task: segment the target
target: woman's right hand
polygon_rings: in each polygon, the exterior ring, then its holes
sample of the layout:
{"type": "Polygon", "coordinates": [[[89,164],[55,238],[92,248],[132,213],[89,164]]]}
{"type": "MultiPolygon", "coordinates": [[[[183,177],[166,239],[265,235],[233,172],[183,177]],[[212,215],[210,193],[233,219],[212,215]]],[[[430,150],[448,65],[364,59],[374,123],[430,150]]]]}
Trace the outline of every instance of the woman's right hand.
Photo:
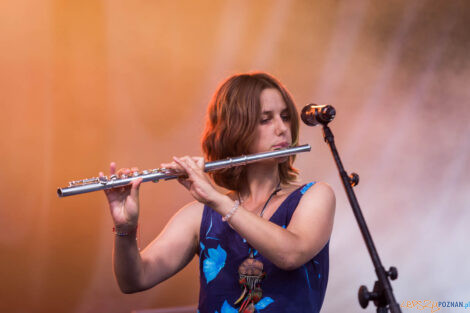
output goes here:
{"type": "MultiPolygon", "coordinates": [[[[132,183],[128,185],[104,190],[108,201],[112,218],[116,228],[120,231],[126,232],[135,230],[138,224],[139,208],[139,188],[143,178],[139,178],[132,181],[132,183]]],[[[138,168],[125,168],[119,169],[116,173],[116,165],[113,161],[110,165],[110,174],[115,175],[119,178],[123,175],[128,175],[135,171],[138,171],[138,168]]],[[[99,174],[100,177],[104,175],[101,171],[99,174]]]]}

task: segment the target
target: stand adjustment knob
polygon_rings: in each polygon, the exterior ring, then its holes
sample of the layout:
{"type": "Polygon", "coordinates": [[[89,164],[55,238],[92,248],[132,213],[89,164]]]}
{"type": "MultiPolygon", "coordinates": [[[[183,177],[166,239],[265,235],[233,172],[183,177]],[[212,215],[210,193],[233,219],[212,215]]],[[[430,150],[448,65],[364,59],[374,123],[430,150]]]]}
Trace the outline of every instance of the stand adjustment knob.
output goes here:
{"type": "Polygon", "coordinates": [[[391,278],[389,279],[393,280],[397,279],[398,275],[398,272],[396,267],[392,266],[391,266],[387,272],[387,275],[391,278]]]}
{"type": "Polygon", "coordinates": [[[352,187],[353,187],[357,185],[358,185],[359,181],[359,175],[356,173],[351,173],[349,176],[349,182],[352,187]]]}
{"type": "Polygon", "coordinates": [[[359,302],[361,306],[361,307],[365,309],[368,305],[369,301],[374,301],[375,305],[377,306],[378,310],[381,309],[385,308],[387,304],[385,297],[384,291],[379,281],[375,281],[374,287],[373,291],[368,291],[367,287],[363,285],[359,288],[358,295],[359,302]]]}
{"type": "Polygon", "coordinates": [[[358,297],[360,305],[364,310],[368,305],[369,301],[372,300],[371,297],[371,293],[370,293],[365,285],[362,285],[359,289],[358,293],[358,297]]]}
{"type": "Polygon", "coordinates": [[[358,293],[358,297],[359,301],[361,307],[365,309],[368,306],[369,302],[369,301],[373,301],[377,299],[379,296],[378,294],[372,291],[368,291],[367,287],[364,285],[362,285],[359,289],[358,293]]]}

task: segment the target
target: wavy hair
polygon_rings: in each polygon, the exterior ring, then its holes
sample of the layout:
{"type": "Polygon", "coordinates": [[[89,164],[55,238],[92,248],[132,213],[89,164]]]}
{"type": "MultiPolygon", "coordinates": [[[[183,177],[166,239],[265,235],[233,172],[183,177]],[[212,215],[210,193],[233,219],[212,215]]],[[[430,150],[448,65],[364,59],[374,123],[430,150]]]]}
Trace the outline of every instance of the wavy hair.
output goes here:
{"type": "MultiPolygon", "coordinates": [[[[261,104],[260,97],[263,90],[273,88],[278,90],[286,104],[290,119],[292,146],[298,146],[299,126],[299,116],[292,97],[285,87],[275,78],[267,73],[256,72],[245,74],[237,74],[226,79],[218,88],[208,106],[205,130],[202,137],[202,147],[206,161],[213,161],[248,154],[249,148],[255,137],[261,114],[261,104]]],[[[210,174],[216,184],[230,190],[240,190],[242,185],[247,182],[246,166],[241,166],[210,172],[210,174]]],[[[281,184],[297,180],[298,170],[293,167],[295,155],[289,157],[286,162],[279,163],[278,167],[281,184]]]]}

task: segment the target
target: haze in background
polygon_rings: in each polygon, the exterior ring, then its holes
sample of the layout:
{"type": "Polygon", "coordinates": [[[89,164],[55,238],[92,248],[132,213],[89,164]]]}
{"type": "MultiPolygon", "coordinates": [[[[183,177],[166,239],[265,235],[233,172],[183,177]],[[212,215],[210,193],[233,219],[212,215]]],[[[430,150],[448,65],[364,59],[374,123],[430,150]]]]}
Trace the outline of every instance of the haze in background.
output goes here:
{"type": "MultiPolygon", "coordinates": [[[[70,180],[92,177],[115,161],[120,166],[157,167],[175,155],[201,155],[200,135],[203,130],[206,106],[219,83],[233,73],[262,70],[277,76],[292,93],[300,110],[306,103],[332,104],[339,112],[331,126],[346,169],[360,174],[361,182],[355,189],[385,267],[398,266],[399,280],[392,282],[397,300],[468,301],[470,273],[466,268],[470,257],[468,246],[470,147],[470,58],[470,3],[466,1],[366,1],[121,1],[32,1],[0,1],[0,116],[2,177],[0,184],[1,312],[128,312],[132,310],[194,304],[198,298],[198,258],[175,277],[148,291],[130,295],[120,294],[112,273],[112,224],[102,192],[61,199],[54,192],[70,180]]],[[[336,219],[330,246],[330,279],[322,312],[362,312],[355,296],[360,285],[374,286],[375,274],[320,129],[301,126],[301,144],[310,143],[313,151],[296,159],[304,181],[326,181],[337,191],[336,219]]],[[[161,230],[177,209],[193,199],[174,181],[142,185],[140,247],[147,245],[161,230]]]]}

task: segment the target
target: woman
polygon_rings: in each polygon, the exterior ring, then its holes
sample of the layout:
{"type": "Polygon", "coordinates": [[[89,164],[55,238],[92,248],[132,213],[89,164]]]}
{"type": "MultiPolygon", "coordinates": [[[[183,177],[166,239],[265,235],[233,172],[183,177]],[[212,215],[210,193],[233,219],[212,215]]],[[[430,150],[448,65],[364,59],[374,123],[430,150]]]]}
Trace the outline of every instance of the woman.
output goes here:
{"type": "MultiPolygon", "coordinates": [[[[134,181],[131,185],[106,191],[115,227],[114,271],[122,292],[130,293],[148,289],[170,277],[186,266],[197,253],[200,258],[200,287],[199,312],[319,312],[323,301],[328,277],[328,243],[332,229],[336,199],[332,190],[326,183],[293,184],[297,178],[297,171],[292,165],[295,157],[270,159],[244,166],[212,172],[211,179],[203,172],[204,158],[185,156],[160,165],[184,175],[179,181],[189,191],[196,201],[190,203],[177,212],[157,238],[140,253],[136,241],[139,207],[139,193],[140,179],[134,181]],[[214,188],[214,183],[228,190],[225,194],[214,188]]],[[[211,161],[223,158],[285,148],[298,143],[299,119],[293,100],[286,89],[273,77],[264,73],[233,75],[218,88],[209,106],[207,125],[201,141],[206,160],[211,161]]],[[[118,170],[117,175],[129,175],[137,168],[118,170]]],[[[111,162],[111,174],[115,174],[115,164],[111,162]]]]}

